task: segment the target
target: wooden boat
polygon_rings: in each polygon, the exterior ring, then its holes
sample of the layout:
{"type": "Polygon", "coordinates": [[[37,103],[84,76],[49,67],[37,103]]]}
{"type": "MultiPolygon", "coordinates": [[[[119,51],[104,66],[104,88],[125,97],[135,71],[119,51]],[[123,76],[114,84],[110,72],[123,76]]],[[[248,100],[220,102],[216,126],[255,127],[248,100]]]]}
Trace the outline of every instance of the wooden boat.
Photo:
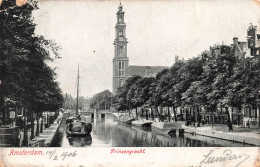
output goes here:
{"type": "Polygon", "coordinates": [[[184,129],[183,129],[181,124],[176,122],[155,122],[150,126],[152,127],[152,131],[154,131],[158,132],[162,134],[173,136],[178,135],[183,135],[184,131],[184,129]]]}
{"type": "Polygon", "coordinates": [[[144,126],[150,127],[153,122],[154,121],[148,120],[135,120],[137,121],[132,121],[132,125],[134,126],[141,127],[146,127],[144,126]]]}
{"type": "Polygon", "coordinates": [[[74,120],[80,120],[80,116],[78,115],[79,116],[74,115],[70,115],[66,120],[66,124],[74,122],[74,120]]]}
{"type": "Polygon", "coordinates": [[[83,121],[76,121],[72,122],[68,124],[67,125],[66,131],[68,136],[82,136],[89,135],[91,133],[92,129],[92,125],[91,123],[87,123],[83,121]]]}
{"type": "Polygon", "coordinates": [[[78,104],[79,86],[79,65],[78,67],[77,85],[77,90],[76,107],[76,113],[74,114],[66,120],[67,126],[66,131],[68,136],[80,136],[89,135],[91,133],[92,129],[92,124],[90,123],[84,122],[86,121],[81,121],[81,117],[78,113],[78,104]]]}
{"type": "Polygon", "coordinates": [[[121,115],[120,117],[119,115],[118,121],[124,123],[129,124],[133,123],[131,122],[134,121],[134,118],[127,115],[121,115]]]}

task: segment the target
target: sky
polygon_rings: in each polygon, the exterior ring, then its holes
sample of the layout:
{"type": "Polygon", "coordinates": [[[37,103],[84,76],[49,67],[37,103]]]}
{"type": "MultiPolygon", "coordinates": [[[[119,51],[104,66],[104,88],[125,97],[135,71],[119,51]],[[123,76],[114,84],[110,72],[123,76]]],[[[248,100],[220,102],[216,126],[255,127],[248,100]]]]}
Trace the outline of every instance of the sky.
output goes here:
{"type": "MultiPolygon", "coordinates": [[[[233,37],[238,37],[239,41],[246,41],[246,33],[250,23],[257,26],[258,24],[258,32],[260,32],[260,6],[257,0],[194,0],[150,1],[134,0],[136,1],[122,1],[123,11],[125,11],[126,37],[129,42],[127,48],[130,65],[150,65],[171,66],[174,62],[174,56],[177,55],[181,58],[187,59],[198,56],[202,52],[215,44],[231,44],[233,37]]],[[[113,43],[115,36],[116,13],[118,9],[119,1],[75,0],[61,0],[57,1],[47,0],[43,0],[39,2],[39,9],[33,12],[34,22],[37,24],[36,29],[36,34],[41,35],[56,42],[62,48],[59,52],[61,59],[57,59],[49,65],[56,67],[57,79],[64,94],[68,93],[75,97],[76,93],[76,86],[77,66],[79,63],[80,71],[80,96],[90,97],[97,93],[107,89],[112,91],[112,60],[114,56],[114,48],[113,43]]]]}

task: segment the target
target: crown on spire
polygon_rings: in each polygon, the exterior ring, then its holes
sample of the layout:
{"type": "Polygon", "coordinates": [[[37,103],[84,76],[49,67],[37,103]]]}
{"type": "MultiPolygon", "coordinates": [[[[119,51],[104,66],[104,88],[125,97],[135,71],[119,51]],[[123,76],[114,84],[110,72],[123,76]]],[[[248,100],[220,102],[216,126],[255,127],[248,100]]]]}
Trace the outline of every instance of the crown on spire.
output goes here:
{"type": "Polygon", "coordinates": [[[123,7],[121,4],[121,0],[120,3],[118,7],[119,11],[122,11],[123,7]]]}

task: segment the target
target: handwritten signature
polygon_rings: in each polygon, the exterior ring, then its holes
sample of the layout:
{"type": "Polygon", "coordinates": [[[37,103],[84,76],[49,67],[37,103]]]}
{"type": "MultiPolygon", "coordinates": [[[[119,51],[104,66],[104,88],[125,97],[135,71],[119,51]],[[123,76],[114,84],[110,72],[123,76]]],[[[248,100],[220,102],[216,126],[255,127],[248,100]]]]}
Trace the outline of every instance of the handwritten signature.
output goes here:
{"type": "Polygon", "coordinates": [[[222,162],[229,161],[239,160],[239,161],[235,167],[238,167],[240,165],[250,157],[250,156],[244,153],[242,154],[237,155],[232,152],[231,150],[227,149],[223,151],[223,155],[219,156],[215,156],[213,155],[214,151],[215,150],[211,150],[207,153],[209,154],[204,155],[204,159],[200,162],[200,165],[205,164],[209,164],[222,162]]]}

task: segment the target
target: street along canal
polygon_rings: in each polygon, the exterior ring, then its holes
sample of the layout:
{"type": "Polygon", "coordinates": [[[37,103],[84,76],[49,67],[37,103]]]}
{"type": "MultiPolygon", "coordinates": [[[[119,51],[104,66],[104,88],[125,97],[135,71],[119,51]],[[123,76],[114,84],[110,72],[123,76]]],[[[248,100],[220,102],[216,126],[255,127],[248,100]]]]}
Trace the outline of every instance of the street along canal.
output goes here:
{"type": "Polygon", "coordinates": [[[97,119],[92,119],[93,129],[91,136],[79,137],[67,137],[66,132],[66,125],[64,120],[62,122],[57,135],[55,141],[52,145],[54,147],[222,147],[247,147],[252,145],[218,139],[202,136],[196,136],[186,133],[182,136],[178,137],[172,137],[168,135],[163,135],[159,133],[155,132],[150,129],[140,129],[126,124],[118,123],[116,118],[111,114],[106,114],[104,119],[100,114],[97,119]]]}

